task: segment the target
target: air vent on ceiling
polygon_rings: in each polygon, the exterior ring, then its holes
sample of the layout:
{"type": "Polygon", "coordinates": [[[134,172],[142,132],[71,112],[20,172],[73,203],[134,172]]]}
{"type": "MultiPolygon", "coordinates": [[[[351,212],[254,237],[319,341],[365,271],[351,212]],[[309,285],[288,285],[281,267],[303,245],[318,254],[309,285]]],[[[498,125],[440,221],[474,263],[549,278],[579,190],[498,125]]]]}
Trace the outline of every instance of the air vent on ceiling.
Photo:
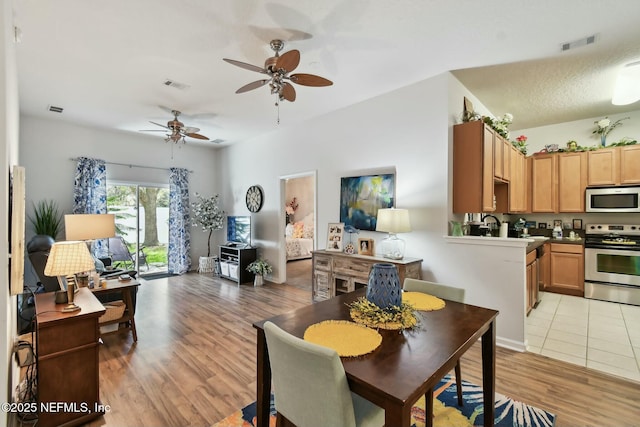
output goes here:
{"type": "Polygon", "coordinates": [[[171,79],[166,78],[163,82],[164,86],[168,86],[181,90],[186,90],[190,88],[190,85],[178,82],[172,79],[171,79]]]}
{"type": "Polygon", "coordinates": [[[564,43],[561,46],[561,51],[565,51],[579,47],[595,43],[596,39],[596,35],[592,35],[576,41],[564,43]]]}
{"type": "Polygon", "coordinates": [[[211,141],[212,143],[219,144],[224,142],[224,140],[222,139],[215,139],[211,141]]]}
{"type": "Polygon", "coordinates": [[[57,113],[61,113],[63,112],[63,108],[62,107],[52,106],[54,105],[50,105],[47,107],[48,111],[57,113]]]}

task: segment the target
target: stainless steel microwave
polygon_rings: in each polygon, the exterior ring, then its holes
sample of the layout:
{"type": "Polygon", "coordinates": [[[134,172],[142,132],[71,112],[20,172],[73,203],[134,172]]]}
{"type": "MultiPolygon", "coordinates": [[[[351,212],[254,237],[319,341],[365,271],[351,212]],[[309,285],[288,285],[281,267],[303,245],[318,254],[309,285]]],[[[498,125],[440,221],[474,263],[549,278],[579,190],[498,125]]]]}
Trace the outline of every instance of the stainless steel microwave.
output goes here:
{"type": "Polygon", "coordinates": [[[586,189],[586,212],[640,212],[640,187],[621,187],[589,188],[586,189]]]}

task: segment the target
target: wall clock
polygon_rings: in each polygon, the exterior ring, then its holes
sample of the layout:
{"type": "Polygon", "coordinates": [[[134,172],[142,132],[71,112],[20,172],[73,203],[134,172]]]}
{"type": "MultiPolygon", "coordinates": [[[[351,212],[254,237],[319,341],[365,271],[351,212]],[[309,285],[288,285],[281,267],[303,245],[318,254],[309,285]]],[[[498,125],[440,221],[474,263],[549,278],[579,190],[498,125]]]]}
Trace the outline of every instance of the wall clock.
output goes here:
{"type": "Polygon", "coordinates": [[[257,185],[253,185],[247,190],[246,197],[246,205],[249,211],[254,213],[259,212],[262,207],[263,203],[263,191],[261,187],[257,185]]]}

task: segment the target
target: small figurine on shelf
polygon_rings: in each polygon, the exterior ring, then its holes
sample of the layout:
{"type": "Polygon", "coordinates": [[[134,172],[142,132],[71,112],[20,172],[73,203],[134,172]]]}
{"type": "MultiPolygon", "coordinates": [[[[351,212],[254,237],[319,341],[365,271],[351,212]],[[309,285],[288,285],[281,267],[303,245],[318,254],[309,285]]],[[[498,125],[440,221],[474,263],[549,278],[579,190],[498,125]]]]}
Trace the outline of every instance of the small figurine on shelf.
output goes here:
{"type": "Polygon", "coordinates": [[[356,253],[356,249],[353,243],[352,238],[353,234],[359,234],[359,230],[354,227],[350,225],[346,225],[344,229],[344,231],[348,233],[349,239],[348,243],[346,244],[344,248],[344,252],[348,254],[352,254],[356,253]]]}

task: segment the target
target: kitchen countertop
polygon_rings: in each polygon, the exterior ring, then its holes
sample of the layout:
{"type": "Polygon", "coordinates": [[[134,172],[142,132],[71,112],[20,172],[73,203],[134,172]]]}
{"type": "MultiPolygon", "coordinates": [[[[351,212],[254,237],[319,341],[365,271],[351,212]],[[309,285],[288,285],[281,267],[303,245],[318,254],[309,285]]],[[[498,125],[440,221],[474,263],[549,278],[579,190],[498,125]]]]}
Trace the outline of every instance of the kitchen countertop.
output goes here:
{"type": "Polygon", "coordinates": [[[584,239],[580,238],[571,239],[567,237],[560,239],[550,238],[543,236],[532,236],[533,238],[522,238],[529,241],[527,248],[527,253],[532,251],[545,244],[546,242],[562,244],[584,245],[584,239]]]}

